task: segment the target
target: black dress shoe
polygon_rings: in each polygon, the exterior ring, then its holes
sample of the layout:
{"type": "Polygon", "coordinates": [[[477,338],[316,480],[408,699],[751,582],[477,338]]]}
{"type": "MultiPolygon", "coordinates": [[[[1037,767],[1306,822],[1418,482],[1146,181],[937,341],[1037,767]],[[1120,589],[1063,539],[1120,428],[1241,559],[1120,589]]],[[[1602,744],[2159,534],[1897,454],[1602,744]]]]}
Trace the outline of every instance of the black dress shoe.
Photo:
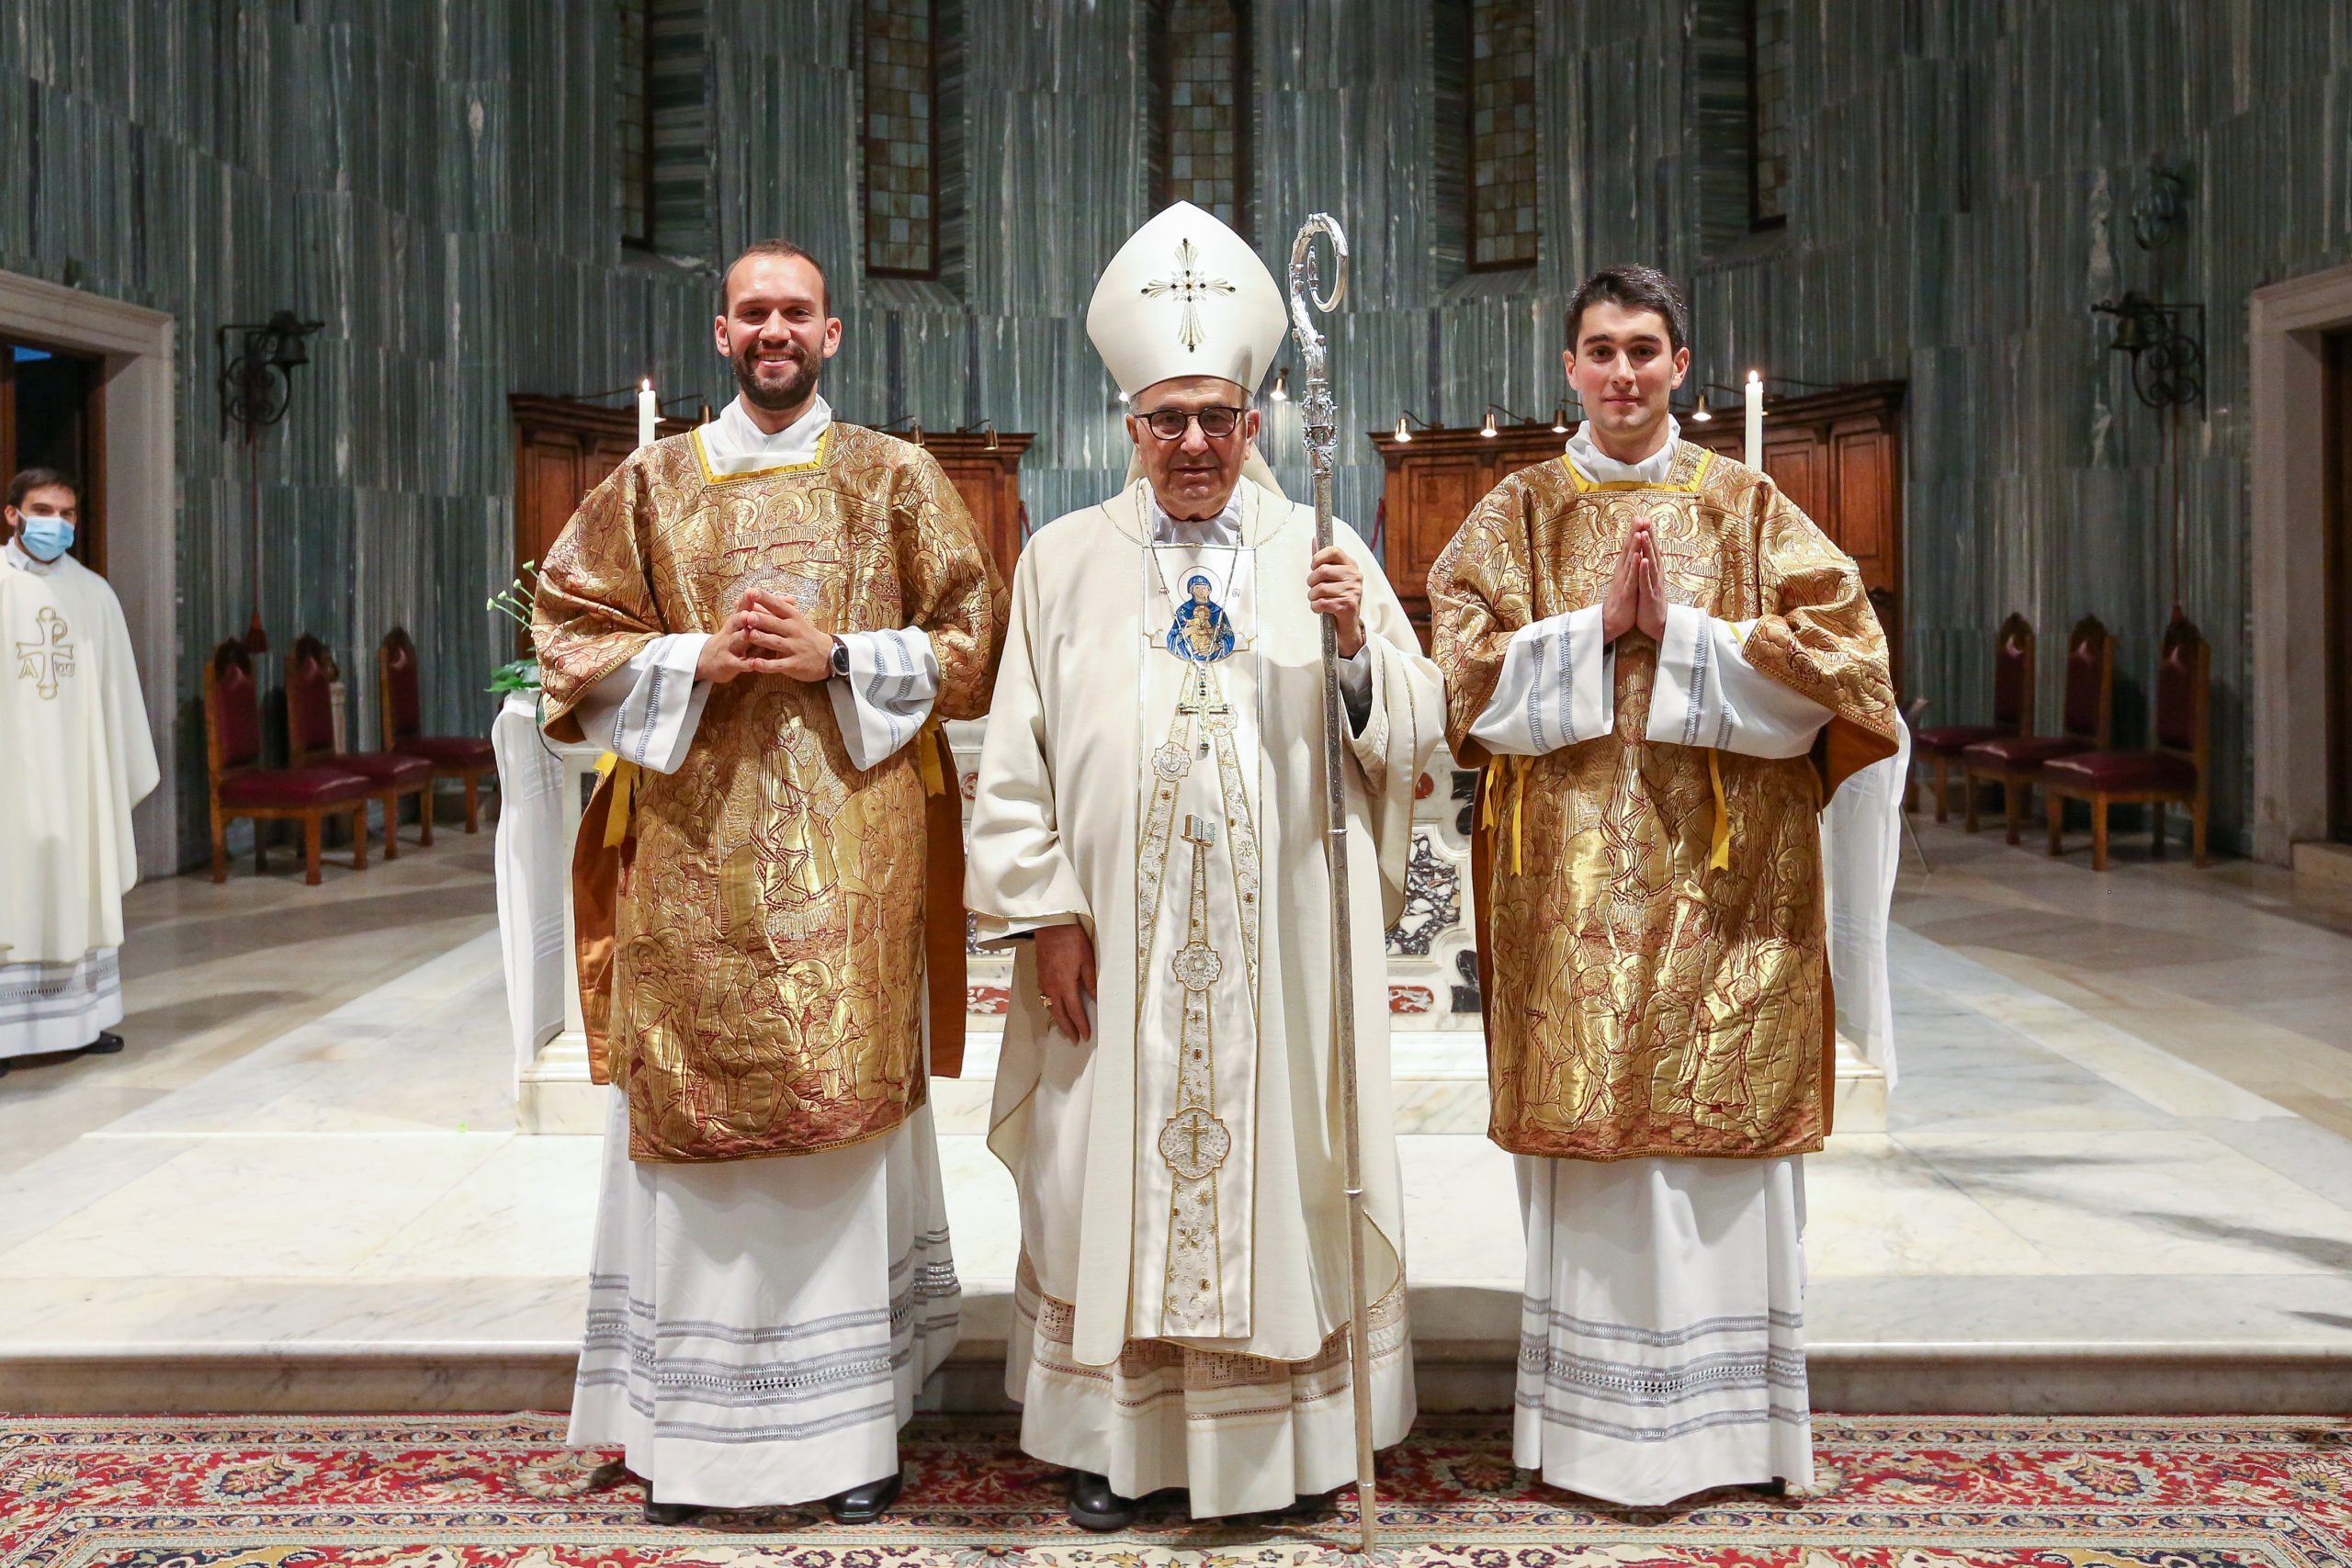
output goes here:
{"type": "Polygon", "coordinates": [[[107,1055],[119,1053],[123,1050],[125,1043],[120,1035],[108,1032],[101,1032],[96,1039],[83,1048],[84,1055],[107,1055]]]}
{"type": "Polygon", "coordinates": [[[902,1489],[902,1472],[894,1472],[886,1477],[842,1491],[826,1498],[826,1504],[835,1522],[845,1524],[865,1524],[878,1520],[899,1498],[902,1489]]]}
{"type": "Polygon", "coordinates": [[[1099,1534],[1122,1529],[1133,1524],[1138,1514],[1137,1500],[1122,1496],[1113,1491],[1105,1475],[1073,1470],[1069,1482],[1068,1517],[1072,1526],[1099,1534]]]}
{"type": "Polygon", "coordinates": [[[699,1515],[702,1510],[698,1506],[659,1503],[649,1496],[644,1506],[643,1517],[646,1523],[653,1525],[675,1525],[688,1523],[699,1515]]]}

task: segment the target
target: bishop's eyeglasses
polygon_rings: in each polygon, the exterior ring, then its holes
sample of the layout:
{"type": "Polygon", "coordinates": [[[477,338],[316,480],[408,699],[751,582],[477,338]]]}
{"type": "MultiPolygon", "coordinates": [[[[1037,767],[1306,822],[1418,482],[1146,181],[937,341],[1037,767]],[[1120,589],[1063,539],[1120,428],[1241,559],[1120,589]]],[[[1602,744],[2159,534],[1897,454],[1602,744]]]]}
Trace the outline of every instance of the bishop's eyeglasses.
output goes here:
{"type": "Polygon", "coordinates": [[[1182,438],[1191,423],[1197,422],[1204,436],[1210,439],[1221,439],[1231,435],[1238,427],[1246,410],[1229,406],[1214,405],[1195,411],[1188,411],[1173,408],[1161,408],[1139,416],[1156,437],[1163,441],[1175,441],[1182,438]]]}

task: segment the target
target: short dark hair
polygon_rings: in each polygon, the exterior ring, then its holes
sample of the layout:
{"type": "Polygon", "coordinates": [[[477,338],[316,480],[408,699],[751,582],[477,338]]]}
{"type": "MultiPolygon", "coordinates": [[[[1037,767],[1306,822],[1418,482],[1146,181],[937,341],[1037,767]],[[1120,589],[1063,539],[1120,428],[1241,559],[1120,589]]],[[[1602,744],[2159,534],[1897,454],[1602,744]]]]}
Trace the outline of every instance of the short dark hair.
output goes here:
{"type": "Polygon", "coordinates": [[[803,259],[817,274],[820,280],[820,304],[830,315],[830,286],[824,265],[813,254],[792,240],[777,236],[756,241],[744,247],[722,273],[720,282],[720,314],[725,315],[731,310],[727,289],[733,272],[742,261],[754,256],[771,256],[803,259]]]}
{"type": "Polygon", "coordinates": [[[1602,301],[1631,310],[1648,310],[1660,315],[1666,322],[1671,349],[1680,351],[1688,345],[1688,308],[1682,294],[1670,278],[1656,268],[1634,265],[1607,267],[1589,276],[1573,294],[1566,309],[1567,345],[1573,351],[1579,339],[1582,315],[1589,305],[1602,301]]]}
{"type": "Polygon", "coordinates": [[[61,488],[74,493],[78,507],[81,488],[73,477],[60,470],[43,467],[32,467],[19,471],[11,481],[7,491],[6,505],[20,509],[26,498],[36,489],[61,488]]]}

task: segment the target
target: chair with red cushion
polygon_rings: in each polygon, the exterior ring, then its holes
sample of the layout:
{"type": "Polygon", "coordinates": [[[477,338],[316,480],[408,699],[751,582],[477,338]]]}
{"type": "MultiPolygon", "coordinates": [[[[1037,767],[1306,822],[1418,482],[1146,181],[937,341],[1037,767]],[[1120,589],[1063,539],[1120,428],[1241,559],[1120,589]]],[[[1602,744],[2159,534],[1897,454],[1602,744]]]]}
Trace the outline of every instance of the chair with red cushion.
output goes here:
{"type": "Polygon", "coordinates": [[[2035,634],[2032,625],[2015,612],[2003,622],[1996,635],[1991,724],[1930,727],[1914,731],[1914,765],[1932,766],[1936,820],[1948,821],[1949,773],[1962,764],[1962,755],[1968,746],[1996,738],[2031,734],[2033,724],[2035,634]]]}
{"type": "Polygon", "coordinates": [[[372,781],[385,814],[383,856],[388,862],[398,858],[397,822],[401,796],[416,795],[422,827],[420,843],[432,844],[432,818],[427,798],[433,786],[432,764],[426,759],[395,751],[334,752],[332,686],[341,677],[338,665],[322,641],[308,633],[300,636],[287,657],[285,673],[289,762],[294,765],[324,765],[341,768],[372,781]]]}
{"type": "Polygon", "coordinates": [[[2003,786],[2007,842],[2017,844],[2032,785],[2039,781],[2042,765],[2057,757],[2107,749],[2111,743],[2113,649],[2111,637],[2096,616],[2084,616],[2068,635],[2062,733],[2052,736],[2013,735],[1981,740],[1964,747],[1962,755],[1966,799],[1965,826],[1970,832],[1977,830],[1977,792],[1982,783],[1998,783],[2003,786]]]}
{"type": "MultiPolygon", "coordinates": [[[[484,775],[495,776],[495,752],[488,738],[423,735],[418,653],[406,630],[396,626],[384,637],[379,652],[383,750],[424,758],[430,765],[433,779],[458,778],[464,785],[465,831],[470,835],[479,829],[479,786],[484,775]]],[[[424,796],[426,812],[431,812],[432,795],[424,796]]]]}
{"type": "Polygon", "coordinates": [[[2048,848],[2052,856],[2062,854],[2063,798],[2078,798],[2088,802],[2092,820],[2093,868],[2102,872],[2107,868],[2109,807],[2119,802],[2151,806],[2154,855],[2165,854],[2165,804],[2179,800],[2189,807],[2194,863],[2207,864],[2210,646],[2177,606],[2162,643],[2156,675],[2154,749],[2143,751],[2096,750],[2053,760],[2043,767],[2041,779],[2048,801],[2048,848]]]}
{"type": "Polygon", "coordinates": [[[303,822],[307,886],[319,885],[322,818],[330,814],[351,818],[355,870],[367,867],[366,807],[378,787],[366,777],[338,767],[313,765],[271,770],[260,766],[263,741],[258,696],[250,658],[241,639],[230,639],[214,649],[203,673],[213,882],[221,884],[227,877],[226,825],[239,816],[254,820],[255,872],[266,872],[266,823],[295,818],[303,822]]]}

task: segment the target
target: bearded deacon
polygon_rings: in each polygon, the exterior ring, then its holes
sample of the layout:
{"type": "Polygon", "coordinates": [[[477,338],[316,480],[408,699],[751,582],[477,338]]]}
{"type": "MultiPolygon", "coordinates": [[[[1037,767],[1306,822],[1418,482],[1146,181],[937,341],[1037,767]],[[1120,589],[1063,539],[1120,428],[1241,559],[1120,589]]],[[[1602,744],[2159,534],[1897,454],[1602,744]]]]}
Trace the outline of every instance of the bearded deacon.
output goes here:
{"type": "Polygon", "coordinates": [[[1885,643],[1852,562],[1761,472],[1680,440],[1667,400],[1688,369],[1683,299],[1658,272],[1629,266],[1596,274],[1570,301],[1566,370],[1589,415],[1561,458],[1510,476],[1479,503],[1431,570],[1435,652],[1449,679],[1449,739],[1464,764],[1486,763],[1475,862],[1495,1142],[1517,1156],[1528,1247],[1514,1438],[1517,1461],[1556,1485],[1616,1503],[1650,1506],[1723,1483],[1809,1485],[1812,1473],[1803,1327],[1803,1156],[1829,1132],[1835,1012],[1829,993],[1819,814],[1844,779],[1897,747],[1885,643]]]}
{"type": "Polygon", "coordinates": [[[1287,503],[1255,449],[1260,417],[1249,405],[1284,331],[1282,295],[1248,243],[1204,210],[1180,202],[1147,223],[1111,261],[1090,306],[1088,332],[1130,403],[1136,462],[1125,489],[1038,530],[1021,557],[974,808],[967,892],[984,940],[1018,944],[989,1141],[1020,1188],[1023,1238],[1007,1381],[1029,1454],[1072,1469],[1071,1519],[1088,1529],[1117,1529],[1147,1492],[1184,1486],[1195,1517],[1279,1508],[1354,1479],[1348,1246],[1333,1023],[1332,912],[1325,852],[1319,615],[1331,615],[1347,667],[1346,843],[1368,1210],[1376,1440],[1401,1438],[1413,1415],[1397,1171],[1391,1127],[1383,931],[1400,908],[1415,785],[1443,721],[1440,683],[1376,562],[1350,528],[1317,556],[1312,511],[1287,503]]]}
{"type": "Polygon", "coordinates": [[[838,1519],[876,1518],[900,1486],[895,1438],[920,1386],[956,1340],[958,1292],[945,1224],[924,1062],[959,1048],[964,1008],[957,812],[934,719],[980,714],[997,656],[1002,591],[956,492],[927,452],[833,418],[816,385],[842,334],[815,259],[780,240],[752,247],[727,273],[715,331],[741,393],[713,423],[639,449],[588,498],[550,552],[540,581],[535,626],[551,735],[604,741],[617,760],[587,816],[576,861],[583,999],[601,1077],[617,1086],[606,1137],[588,1321],[570,1430],[574,1444],[618,1446],[648,1486],[649,1517],[825,1498],[838,1519]]]}

